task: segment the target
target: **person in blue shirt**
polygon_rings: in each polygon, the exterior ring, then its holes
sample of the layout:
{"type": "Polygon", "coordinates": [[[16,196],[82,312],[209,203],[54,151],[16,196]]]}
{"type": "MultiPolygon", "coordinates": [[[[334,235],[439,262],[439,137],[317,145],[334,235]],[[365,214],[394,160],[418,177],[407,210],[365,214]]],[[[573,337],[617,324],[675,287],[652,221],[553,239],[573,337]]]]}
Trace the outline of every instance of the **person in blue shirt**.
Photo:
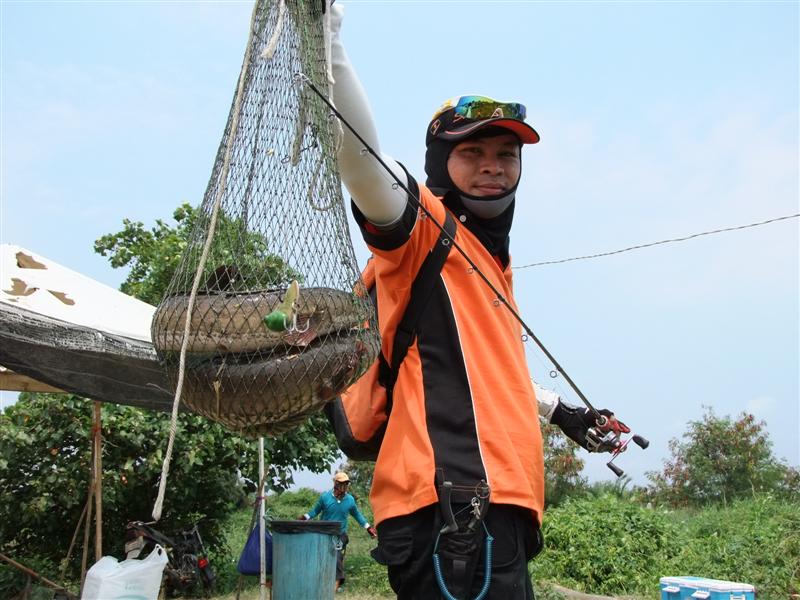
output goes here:
{"type": "Polygon", "coordinates": [[[354,497],[347,491],[350,483],[349,476],[344,472],[339,471],[333,477],[333,490],[322,493],[314,506],[309,512],[297,518],[304,520],[312,519],[320,515],[323,520],[341,522],[340,534],[341,546],[337,553],[336,576],[336,590],[338,591],[345,580],[343,564],[346,549],[349,539],[347,534],[348,522],[348,516],[352,516],[369,534],[373,538],[377,537],[377,532],[368,522],[358,508],[354,497]]]}

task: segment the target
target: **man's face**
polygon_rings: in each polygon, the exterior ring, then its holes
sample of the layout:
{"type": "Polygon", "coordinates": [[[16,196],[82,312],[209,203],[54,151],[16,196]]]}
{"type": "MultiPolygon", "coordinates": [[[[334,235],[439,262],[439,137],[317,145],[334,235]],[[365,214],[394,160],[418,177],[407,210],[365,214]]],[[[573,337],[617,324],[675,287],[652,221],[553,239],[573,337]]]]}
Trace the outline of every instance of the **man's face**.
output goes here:
{"type": "Polygon", "coordinates": [[[468,139],[457,144],[449,155],[447,166],[451,180],[460,191],[476,197],[500,195],[517,184],[520,174],[520,140],[512,133],[486,138],[468,139]]]}
{"type": "Polygon", "coordinates": [[[348,488],[349,482],[335,482],[334,484],[333,493],[335,497],[340,498],[344,496],[348,488]]]}

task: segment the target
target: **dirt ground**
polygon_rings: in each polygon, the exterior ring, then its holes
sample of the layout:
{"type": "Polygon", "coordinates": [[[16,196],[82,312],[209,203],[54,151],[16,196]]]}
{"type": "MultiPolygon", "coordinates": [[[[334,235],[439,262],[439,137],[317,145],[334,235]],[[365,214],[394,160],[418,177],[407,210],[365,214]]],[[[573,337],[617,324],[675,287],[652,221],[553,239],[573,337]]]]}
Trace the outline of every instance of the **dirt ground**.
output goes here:
{"type": "MultiPolygon", "coordinates": [[[[342,591],[336,594],[336,600],[389,600],[394,598],[394,596],[383,596],[361,593],[349,592],[345,586],[342,591]]],[[[249,590],[240,594],[240,600],[260,600],[259,590],[249,590]]],[[[230,595],[214,597],[213,600],[236,600],[236,594],[230,594],[230,595]]],[[[265,600],[270,600],[269,590],[265,595],[265,600]]]]}

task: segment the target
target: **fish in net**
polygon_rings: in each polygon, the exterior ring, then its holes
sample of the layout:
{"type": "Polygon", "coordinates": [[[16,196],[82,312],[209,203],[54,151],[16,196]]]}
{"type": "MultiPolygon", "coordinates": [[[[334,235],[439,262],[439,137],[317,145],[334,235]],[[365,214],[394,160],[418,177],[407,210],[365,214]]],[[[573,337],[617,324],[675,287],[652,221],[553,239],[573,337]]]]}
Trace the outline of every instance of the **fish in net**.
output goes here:
{"type": "Polygon", "coordinates": [[[370,298],[359,289],[359,271],[352,246],[335,158],[342,129],[324,102],[307,88],[306,80],[328,93],[330,85],[326,2],[318,0],[257,0],[252,16],[250,34],[236,93],[198,216],[174,277],[152,320],[152,338],[157,352],[184,405],[246,436],[276,435],[296,426],[355,381],[374,361],[380,345],[370,298]]]}

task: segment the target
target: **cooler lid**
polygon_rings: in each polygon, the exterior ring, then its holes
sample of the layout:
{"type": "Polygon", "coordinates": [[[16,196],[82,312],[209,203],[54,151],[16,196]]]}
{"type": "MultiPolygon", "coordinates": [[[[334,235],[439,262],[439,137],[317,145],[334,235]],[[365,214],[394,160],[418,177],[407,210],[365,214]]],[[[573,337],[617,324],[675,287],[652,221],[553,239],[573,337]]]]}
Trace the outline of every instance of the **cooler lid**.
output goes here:
{"type": "Polygon", "coordinates": [[[679,585],[692,588],[705,588],[711,591],[744,592],[752,592],[756,590],[753,585],[745,583],[725,581],[693,576],[679,576],[675,577],[660,577],[660,584],[670,584],[679,585]]]}

